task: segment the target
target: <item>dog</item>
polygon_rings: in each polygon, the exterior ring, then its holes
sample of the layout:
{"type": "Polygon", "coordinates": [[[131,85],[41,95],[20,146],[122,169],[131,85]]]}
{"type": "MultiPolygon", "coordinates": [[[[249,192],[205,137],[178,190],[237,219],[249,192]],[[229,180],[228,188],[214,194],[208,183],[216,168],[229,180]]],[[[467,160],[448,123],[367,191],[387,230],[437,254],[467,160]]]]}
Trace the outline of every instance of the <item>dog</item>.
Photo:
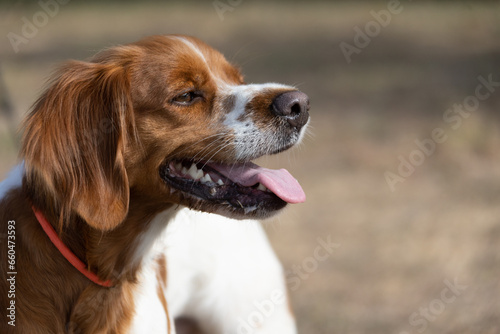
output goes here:
{"type": "Polygon", "coordinates": [[[110,48],[100,52],[89,61],[69,61],[56,72],[47,89],[35,103],[24,123],[20,163],[0,187],[0,257],[4,266],[0,274],[0,298],[3,315],[0,333],[73,333],[77,334],[116,333],[176,333],[176,329],[192,327],[204,333],[269,333],[296,334],[295,320],[290,309],[282,267],[267,240],[261,225],[255,220],[270,217],[289,204],[305,202],[304,192],[294,177],[285,170],[269,170],[251,162],[261,156],[283,152],[301,141],[309,120],[309,98],[294,87],[275,83],[246,84],[239,70],[208,45],[193,37],[177,35],[150,36],[135,43],[110,48]]]}

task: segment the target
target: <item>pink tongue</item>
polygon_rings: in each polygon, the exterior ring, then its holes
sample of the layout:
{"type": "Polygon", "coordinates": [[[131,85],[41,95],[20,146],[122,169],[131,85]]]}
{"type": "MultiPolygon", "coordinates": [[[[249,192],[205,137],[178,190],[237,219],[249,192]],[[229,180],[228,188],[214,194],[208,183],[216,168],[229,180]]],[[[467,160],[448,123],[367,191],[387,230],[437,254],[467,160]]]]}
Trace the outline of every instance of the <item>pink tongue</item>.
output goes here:
{"type": "Polygon", "coordinates": [[[264,168],[249,162],[249,163],[234,165],[230,165],[210,164],[220,173],[234,182],[246,186],[252,186],[258,183],[262,184],[284,201],[292,204],[305,202],[306,197],[304,192],[297,180],[285,169],[273,170],[264,168]]]}

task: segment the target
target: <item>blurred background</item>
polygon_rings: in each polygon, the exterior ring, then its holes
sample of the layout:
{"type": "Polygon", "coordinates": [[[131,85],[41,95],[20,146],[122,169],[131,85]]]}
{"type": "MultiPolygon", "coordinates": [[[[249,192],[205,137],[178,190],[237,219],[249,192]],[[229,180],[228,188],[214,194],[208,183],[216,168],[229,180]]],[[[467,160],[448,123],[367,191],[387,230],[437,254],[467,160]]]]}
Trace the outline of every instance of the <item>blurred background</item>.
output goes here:
{"type": "Polygon", "coordinates": [[[264,224],[285,269],[300,333],[398,333],[500,333],[500,5],[498,1],[253,1],[247,0],[191,1],[59,1],[56,8],[51,0],[35,1],[0,1],[0,180],[17,161],[18,144],[16,128],[42,90],[46,80],[58,64],[67,59],[86,59],[104,47],[131,42],[152,34],[182,33],[197,36],[223,52],[229,60],[242,68],[248,82],[278,82],[295,85],[310,96],[312,121],[309,134],[299,148],[276,157],[262,159],[259,163],[269,167],[286,167],[300,181],[308,197],[306,203],[289,207],[282,215],[264,224]],[[329,244],[327,253],[315,251],[329,244]]]}

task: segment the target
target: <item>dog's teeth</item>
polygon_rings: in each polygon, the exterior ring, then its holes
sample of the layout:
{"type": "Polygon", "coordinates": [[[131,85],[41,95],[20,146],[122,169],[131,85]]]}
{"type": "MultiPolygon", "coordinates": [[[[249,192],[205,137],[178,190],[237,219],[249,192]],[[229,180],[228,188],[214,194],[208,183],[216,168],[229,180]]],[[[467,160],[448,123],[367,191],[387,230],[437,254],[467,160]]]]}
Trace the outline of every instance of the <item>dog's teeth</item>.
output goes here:
{"type": "Polygon", "coordinates": [[[209,182],[209,176],[210,178],[209,174],[207,174],[202,177],[201,178],[199,181],[203,182],[201,183],[205,183],[209,182]]]}
{"type": "Polygon", "coordinates": [[[269,189],[266,187],[261,183],[260,182],[257,188],[257,189],[262,191],[266,191],[269,189]]]}
{"type": "Polygon", "coordinates": [[[195,178],[196,175],[198,170],[195,164],[193,163],[190,167],[188,171],[188,174],[193,178],[195,178]]]}
{"type": "Polygon", "coordinates": [[[183,168],[182,164],[180,162],[175,164],[174,165],[176,171],[181,171],[183,168]]]}
{"type": "Polygon", "coordinates": [[[182,174],[184,175],[188,175],[189,173],[188,169],[185,167],[183,167],[181,171],[182,174]]]}
{"type": "Polygon", "coordinates": [[[190,176],[195,180],[199,179],[198,174],[198,167],[195,166],[197,165],[193,163],[189,168],[188,172],[189,176],[190,176]]]}
{"type": "Polygon", "coordinates": [[[188,173],[194,180],[198,180],[202,178],[204,174],[203,171],[198,169],[195,163],[193,163],[190,168],[189,167],[188,173]]]}
{"type": "Polygon", "coordinates": [[[213,181],[210,175],[207,173],[201,180],[202,182],[207,183],[213,183],[213,181]]]}
{"type": "Polygon", "coordinates": [[[224,185],[224,181],[221,179],[220,178],[217,182],[217,184],[221,186],[224,185]]]}

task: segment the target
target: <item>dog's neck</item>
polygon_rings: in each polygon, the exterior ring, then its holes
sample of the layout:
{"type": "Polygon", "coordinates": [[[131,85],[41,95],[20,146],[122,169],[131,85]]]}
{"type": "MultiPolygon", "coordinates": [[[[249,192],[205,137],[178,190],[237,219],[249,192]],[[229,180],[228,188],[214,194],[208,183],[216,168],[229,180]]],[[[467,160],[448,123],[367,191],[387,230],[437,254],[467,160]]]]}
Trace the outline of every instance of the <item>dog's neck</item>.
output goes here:
{"type": "Polygon", "coordinates": [[[166,227],[168,222],[175,214],[175,209],[176,205],[171,204],[151,203],[147,203],[136,198],[132,194],[130,207],[127,217],[123,223],[113,230],[105,233],[100,232],[94,233],[88,240],[89,244],[86,250],[89,263],[95,266],[99,275],[106,279],[135,281],[138,270],[159,237],[166,227]]]}
{"type": "Polygon", "coordinates": [[[102,231],[92,228],[82,219],[78,215],[74,214],[64,223],[62,229],[59,225],[59,214],[52,208],[57,208],[57,200],[44,198],[43,202],[36,199],[40,196],[30,196],[34,206],[44,214],[46,218],[58,233],[64,244],[79,258],[87,264],[89,270],[94,273],[102,280],[111,280],[115,286],[123,281],[135,281],[142,262],[166,226],[168,221],[175,215],[176,210],[174,204],[140,201],[143,196],[135,195],[132,191],[129,210],[126,219],[117,227],[110,231],[102,231]]]}

